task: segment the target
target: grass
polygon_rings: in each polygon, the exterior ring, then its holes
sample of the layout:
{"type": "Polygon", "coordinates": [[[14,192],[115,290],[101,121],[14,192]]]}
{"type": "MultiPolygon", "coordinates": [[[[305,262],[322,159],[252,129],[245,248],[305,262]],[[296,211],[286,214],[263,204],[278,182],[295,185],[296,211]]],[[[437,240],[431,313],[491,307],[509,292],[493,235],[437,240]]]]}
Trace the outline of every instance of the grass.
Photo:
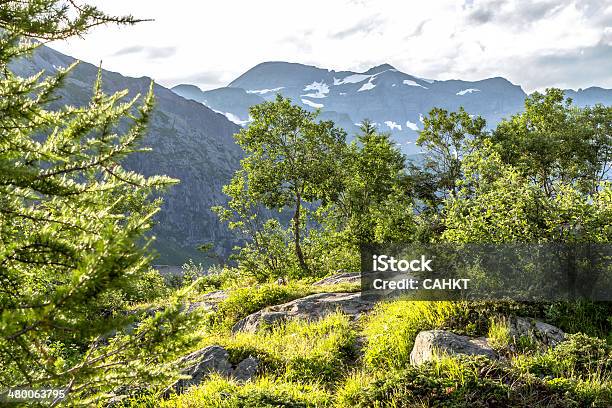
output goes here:
{"type": "MultiPolygon", "coordinates": [[[[605,340],[580,334],[573,335],[553,349],[523,348],[511,337],[506,316],[517,315],[562,319],[560,310],[566,310],[585,318],[593,306],[542,305],[507,303],[423,301],[398,300],[380,303],[370,315],[356,324],[339,312],[314,322],[291,321],[253,333],[231,333],[230,328],[243,317],[269,306],[283,303],[315,293],[355,291],[357,285],[312,286],[308,281],[296,281],[285,285],[263,284],[244,287],[228,286],[228,298],[220,302],[217,312],[211,313],[197,330],[202,337],[197,349],[217,343],[227,349],[233,365],[252,355],[260,360],[257,376],[243,384],[213,375],[183,394],[162,401],[156,394],[139,396],[124,405],[136,407],[333,407],[477,407],[500,406],[535,407],[612,407],[612,359],[609,345],[605,340]],[[488,337],[497,350],[513,350],[500,361],[492,361],[482,357],[442,357],[414,368],[408,361],[417,332],[430,329],[447,329],[459,334],[488,337]],[[358,337],[366,337],[361,355],[356,345],[358,337]]],[[[603,309],[597,309],[589,328],[601,334],[607,330],[602,317],[603,309]]]]}
{"type": "Polygon", "coordinates": [[[535,355],[519,355],[513,361],[513,365],[523,372],[531,373],[539,376],[573,378],[578,379],[599,379],[606,381],[612,381],[612,347],[604,340],[580,334],[568,335],[567,339],[556,347],[535,355]]]}
{"type": "Polygon", "coordinates": [[[511,335],[507,320],[506,318],[491,318],[490,322],[487,336],[489,343],[493,349],[498,350],[504,350],[508,349],[511,343],[511,335]]]}
{"type": "Polygon", "coordinates": [[[440,301],[434,302],[400,300],[392,302],[381,303],[368,318],[364,327],[364,333],[367,338],[364,358],[366,366],[372,369],[386,370],[392,368],[396,369],[404,367],[410,364],[410,355],[416,335],[423,330],[455,327],[458,323],[466,320],[469,316],[469,311],[464,304],[456,302],[440,301]]]}
{"type": "Polygon", "coordinates": [[[322,286],[312,286],[299,280],[285,285],[279,285],[275,283],[269,283],[245,287],[237,288],[229,290],[228,298],[219,303],[217,311],[214,315],[209,316],[208,326],[216,330],[227,331],[241,319],[266,307],[284,303],[316,293],[327,292],[353,292],[359,289],[359,286],[352,284],[345,284],[322,286]]]}
{"type": "Polygon", "coordinates": [[[216,376],[213,376],[198,387],[194,387],[184,394],[162,401],[154,396],[133,401],[129,406],[147,408],[258,408],[280,407],[289,408],[314,408],[331,407],[332,397],[330,393],[315,384],[307,384],[282,381],[273,378],[265,377],[260,378],[256,381],[242,385],[230,380],[216,376]]]}
{"type": "Polygon", "coordinates": [[[231,362],[235,364],[251,355],[260,359],[260,372],[288,381],[319,382],[331,385],[343,377],[356,359],[355,350],[355,342],[356,334],[349,321],[348,317],[340,313],[335,313],[315,322],[293,321],[271,329],[254,333],[238,333],[234,336],[212,335],[205,338],[198,348],[214,344],[222,345],[229,352],[231,362]]]}

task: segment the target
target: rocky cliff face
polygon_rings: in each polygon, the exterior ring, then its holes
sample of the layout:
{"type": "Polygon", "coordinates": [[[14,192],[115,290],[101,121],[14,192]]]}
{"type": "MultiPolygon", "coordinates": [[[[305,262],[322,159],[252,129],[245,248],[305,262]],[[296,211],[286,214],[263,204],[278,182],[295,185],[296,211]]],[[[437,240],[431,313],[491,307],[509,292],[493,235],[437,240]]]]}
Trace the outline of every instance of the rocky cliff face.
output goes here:
{"type": "MultiPolygon", "coordinates": [[[[223,115],[215,112],[200,103],[186,99],[155,83],[156,108],[152,118],[149,132],[143,143],[144,147],[152,147],[152,152],[138,153],[128,158],[125,167],[146,175],[164,174],[181,180],[180,184],[172,187],[164,196],[164,203],[152,233],[157,237],[156,246],[161,256],[158,263],[180,264],[190,257],[198,258],[203,256],[196,248],[199,243],[214,241],[218,250],[226,252],[234,245],[234,237],[209,209],[220,203],[226,200],[220,189],[227,183],[239,165],[242,150],[234,143],[233,136],[240,128],[223,115]]],[[[60,93],[61,99],[56,103],[78,105],[87,104],[99,68],[90,64],[81,62],[73,71],[60,93]]],[[[74,63],[74,59],[46,47],[40,47],[30,59],[17,61],[11,68],[19,75],[32,75],[42,70],[52,74],[58,67],[64,67],[74,63]]],[[[113,72],[103,71],[103,88],[109,93],[125,89],[129,90],[131,96],[148,91],[151,78],[129,78],[113,72]]]]}

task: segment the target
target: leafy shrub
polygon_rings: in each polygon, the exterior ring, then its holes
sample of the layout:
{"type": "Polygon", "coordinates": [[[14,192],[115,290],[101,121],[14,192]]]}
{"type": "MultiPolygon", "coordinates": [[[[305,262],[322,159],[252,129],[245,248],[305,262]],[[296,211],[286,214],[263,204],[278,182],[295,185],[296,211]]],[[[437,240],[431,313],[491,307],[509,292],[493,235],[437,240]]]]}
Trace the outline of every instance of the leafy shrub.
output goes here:
{"type": "Polygon", "coordinates": [[[559,302],[548,305],[544,311],[547,321],[556,326],[569,333],[575,333],[580,332],[594,337],[607,338],[612,344],[612,302],[594,302],[583,300],[571,302],[559,302]]]}
{"type": "Polygon", "coordinates": [[[534,356],[521,356],[514,361],[515,365],[524,371],[542,376],[548,376],[574,378],[598,377],[608,380],[612,379],[612,348],[603,340],[578,333],[569,335],[565,341],[545,353],[534,356]]]}
{"type": "Polygon", "coordinates": [[[221,267],[217,265],[213,265],[208,270],[206,274],[198,279],[194,289],[197,293],[205,293],[216,290],[225,289],[241,284],[247,287],[249,282],[240,275],[239,271],[233,268],[225,267],[221,267]]]}
{"type": "Polygon", "coordinates": [[[146,302],[156,300],[164,297],[168,295],[171,289],[167,286],[163,277],[156,269],[150,269],[139,277],[132,286],[125,289],[126,295],[126,300],[133,303],[140,302],[146,302]]]}
{"type": "Polygon", "coordinates": [[[495,362],[480,356],[465,357],[459,358],[445,358],[416,367],[408,366],[400,370],[375,374],[360,373],[352,376],[338,392],[336,407],[388,407],[392,408],[423,406],[450,407],[485,407],[498,406],[527,407],[583,407],[587,406],[602,407],[608,406],[612,396],[609,384],[600,384],[568,379],[553,381],[544,380],[528,375],[524,375],[499,362],[495,362]]]}

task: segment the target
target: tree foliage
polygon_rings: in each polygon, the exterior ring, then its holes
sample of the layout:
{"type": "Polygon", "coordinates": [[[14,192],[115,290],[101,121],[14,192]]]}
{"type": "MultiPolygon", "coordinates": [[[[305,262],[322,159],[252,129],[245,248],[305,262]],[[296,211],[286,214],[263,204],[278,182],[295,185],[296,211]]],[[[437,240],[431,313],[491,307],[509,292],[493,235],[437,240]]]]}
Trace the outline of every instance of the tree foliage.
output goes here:
{"type": "MultiPolygon", "coordinates": [[[[306,111],[278,95],[275,101],[262,103],[251,108],[250,115],[254,120],[251,124],[236,135],[236,140],[246,153],[246,157],[241,161],[242,170],[237,173],[225,191],[230,196],[229,211],[217,210],[227,219],[238,216],[237,224],[229,224],[235,227],[249,227],[258,218],[254,208],[261,205],[270,210],[291,212],[291,224],[293,252],[303,272],[308,272],[309,267],[302,248],[308,208],[318,202],[327,202],[333,199],[339,187],[340,181],[337,176],[339,159],[342,155],[345,144],[345,133],[328,121],[315,121],[317,114],[306,111]]],[[[251,236],[256,244],[261,235],[251,228],[251,236]]]]}
{"type": "Polygon", "coordinates": [[[126,91],[110,95],[104,94],[100,75],[93,88],[90,103],[84,107],[64,106],[57,102],[56,91],[63,85],[73,66],[24,78],[14,75],[8,65],[17,58],[26,58],[39,45],[26,38],[57,39],[84,34],[88,28],[105,22],[131,23],[137,21],[130,17],[111,17],[90,6],[80,6],[73,2],[39,0],[30,2],[6,1],[0,4],[0,182],[0,382],[2,388],[20,386],[64,388],[73,404],[91,404],[130,386],[158,382],[174,375],[172,357],[188,343],[188,338],[177,335],[185,329],[186,318],[180,314],[180,305],[177,300],[162,312],[148,318],[138,313],[128,316],[115,310],[127,287],[138,288],[140,277],[147,274],[151,257],[144,234],[149,229],[160,202],[151,200],[151,193],[176,182],[166,177],[145,177],[125,169],[121,163],[126,156],[138,150],[153,109],[153,93],[126,101],[126,91]],[[61,108],[52,110],[48,108],[52,101],[61,108]]]}

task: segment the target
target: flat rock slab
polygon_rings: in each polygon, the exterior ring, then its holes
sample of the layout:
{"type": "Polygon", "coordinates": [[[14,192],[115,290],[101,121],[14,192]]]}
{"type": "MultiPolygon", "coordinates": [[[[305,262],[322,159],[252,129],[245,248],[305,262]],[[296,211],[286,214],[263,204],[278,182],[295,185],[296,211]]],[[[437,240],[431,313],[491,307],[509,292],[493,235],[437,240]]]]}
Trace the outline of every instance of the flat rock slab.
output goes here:
{"type": "Polygon", "coordinates": [[[361,279],[361,272],[356,272],[354,273],[342,273],[327,277],[318,281],[313,284],[313,286],[320,286],[340,284],[356,284],[360,283],[361,279]]]}
{"type": "Polygon", "coordinates": [[[211,292],[202,295],[199,301],[190,303],[187,306],[187,313],[190,313],[198,309],[202,309],[208,311],[216,311],[220,302],[228,298],[228,293],[222,289],[217,291],[211,292]]]}
{"type": "Polygon", "coordinates": [[[430,330],[421,332],[416,336],[413,349],[410,355],[411,364],[418,365],[435,359],[441,355],[456,355],[460,354],[467,355],[482,355],[495,360],[498,357],[485,338],[472,338],[467,336],[463,336],[444,330],[430,330]]]}
{"type": "Polygon", "coordinates": [[[281,305],[271,306],[250,315],[236,323],[232,329],[233,332],[245,331],[249,332],[253,332],[264,326],[268,326],[290,320],[298,319],[310,321],[316,320],[335,312],[339,311],[348,315],[353,319],[357,319],[363,314],[371,310],[375,303],[361,298],[361,293],[319,293],[295,300],[281,305]]]}

